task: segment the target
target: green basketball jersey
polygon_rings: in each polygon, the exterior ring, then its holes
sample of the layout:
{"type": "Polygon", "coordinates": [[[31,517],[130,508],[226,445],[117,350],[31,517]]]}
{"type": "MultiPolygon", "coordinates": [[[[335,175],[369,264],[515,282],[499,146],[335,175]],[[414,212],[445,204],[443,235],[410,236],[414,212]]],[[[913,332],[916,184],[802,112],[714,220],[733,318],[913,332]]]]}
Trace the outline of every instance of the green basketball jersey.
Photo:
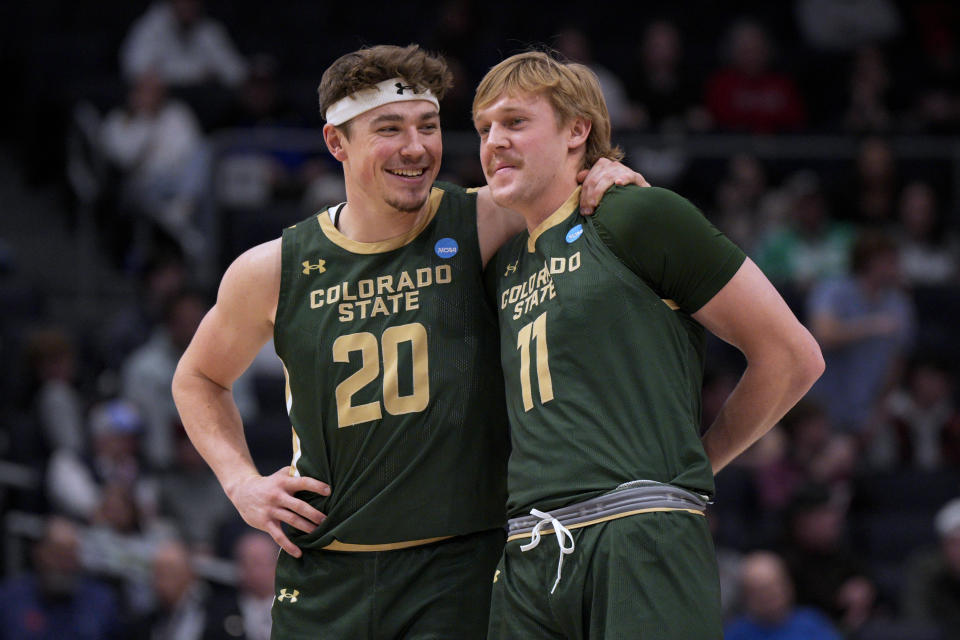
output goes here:
{"type": "Polygon", "coordinates": [[[306,499],[328,517],[317,530],[294,540],[300,547],[346,549],[363,544],[395,549],[408,543],[496,528],[504,524],[506,458],[509,445],[497,351],[497,321],[484,298],[475,196],[458,187],[436,184],[431,193],[427,218],[404,236],[377,243],[359,243],[340,234],[325,211],[283,231],[282,244],[282,275],[275,330],[275,346],[287,373],[287,406],[294,433],[292,472],[329,482],[333,493],[327,498],[311,494],[306,499]]]}
{"type": "Polygon", "coordinates": [[[488,288],[495,291],[501,334],[501,351],[513,448],[510,460],[508,515],[526,514],[531,508],[550,509],[592,497],[628,481],[642,479],[670,483],[705,495],[713,492],[712,470],[699,438],[701,389],[705,337],[703,328],[690,317],[732,277],[744,259],[743,253],[710,225],[691,203],[671,192],[658,188],[614,187],[605,196],[593,217],[580,216],[578,208],[579,190],[531,234],[524,231],[502,248],[487,269],[488,288]]]}

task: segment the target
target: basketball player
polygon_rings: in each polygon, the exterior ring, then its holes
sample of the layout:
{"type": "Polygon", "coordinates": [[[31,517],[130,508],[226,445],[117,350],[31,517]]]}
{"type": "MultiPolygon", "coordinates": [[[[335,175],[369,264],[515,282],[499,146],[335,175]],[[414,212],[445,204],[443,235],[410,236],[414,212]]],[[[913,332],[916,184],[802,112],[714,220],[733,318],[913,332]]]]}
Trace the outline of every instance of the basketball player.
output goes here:
{"type": "Polygon", "coordinates": [[[717,567],[703,508],[714,491],[713,475],[764,433],[804,394],[824,368],[818,345],[755,265],[683,198],[665,189],[612,188],[589,219],[579,212],[577,173],[600,157],[619,157],[610,140],[610,122],[596,76],[582,65],[561,63],[539,51],[516,55],[493,67],[478,86],[473,117],[481,140],[480,157],[494,202],[522,213],[528,228],[501,249],[487,269],[498,315],[512,444],[509,466],[508,541],[494,580],[490,638],[593,638],[694,639],[722,637],[717,567]],[[700,441],[700,392],[704,350],[704,327],[740,349],[747,359],[747,369],[715,422],[700,441]]]}

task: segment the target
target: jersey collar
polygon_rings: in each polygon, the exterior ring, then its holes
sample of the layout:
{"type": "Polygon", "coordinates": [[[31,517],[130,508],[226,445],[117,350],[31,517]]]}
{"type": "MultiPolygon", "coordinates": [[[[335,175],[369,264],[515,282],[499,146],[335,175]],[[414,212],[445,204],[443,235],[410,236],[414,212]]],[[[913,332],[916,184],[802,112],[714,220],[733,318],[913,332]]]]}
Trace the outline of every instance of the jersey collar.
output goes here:
{"type": "Polygon", "coordinates": [[[581,189],[582,188],[578,186],[561,206],[536,227],[531,233],[527,242],[527,248],[530,253],[534,253],[537,239],[545,232],[565,220],[574,210],[578,208],[581,189]]]}
{"type": "Polygon", "coordinates": [[[323,211],[316,216],[322,231],[330,241],[348,251],[358,254],[371,254],[387,252],[404,246],[414,240],[430,223],[434,219],[444,194],[442,189],[433,186],[427,203],[428,211],[416,225],[404,234],[378,242],[360,242],[347,237],[336,228],[329,215],[329,209],[323,211]]]}

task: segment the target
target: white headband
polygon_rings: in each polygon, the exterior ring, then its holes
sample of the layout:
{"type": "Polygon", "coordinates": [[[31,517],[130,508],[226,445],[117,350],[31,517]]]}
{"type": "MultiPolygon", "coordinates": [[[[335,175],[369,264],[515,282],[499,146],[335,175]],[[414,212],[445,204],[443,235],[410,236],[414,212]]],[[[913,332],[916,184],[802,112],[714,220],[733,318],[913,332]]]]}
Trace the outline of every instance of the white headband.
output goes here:
{"type": "Polygon", "coordinates": [[[430,102],[439,110],[439,104],[437,99],[429,89],[407,84],[399,76],[381,82],[374,86],[356,92],[339,100],[329,107],[325,114],[326,123],[337,126],[365,112],[388,103],[415,100],[424,100],[430,102]]]}

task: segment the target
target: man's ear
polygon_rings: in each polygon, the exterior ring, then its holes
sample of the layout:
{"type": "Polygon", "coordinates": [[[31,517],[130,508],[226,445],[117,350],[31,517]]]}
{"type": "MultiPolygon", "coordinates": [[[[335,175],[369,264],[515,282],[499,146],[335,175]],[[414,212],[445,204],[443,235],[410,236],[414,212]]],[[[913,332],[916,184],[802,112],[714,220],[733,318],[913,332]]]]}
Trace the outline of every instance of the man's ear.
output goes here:
{"type": "Polygon", "coordinates": [[[592,122],[582,117],[575,117],[569,126],[568,133],[568,148],[572,150],[585,145],[590,133],[592,129],[592,122]]]}
{"type": "Polygon", "coordinates": [[[323,126],[322,134],[327,147],[333,157],[343,163],[347,157],[346,151],[343,144],[345,137],[344,133],[333,125],[328,123],[323,126]]]}

